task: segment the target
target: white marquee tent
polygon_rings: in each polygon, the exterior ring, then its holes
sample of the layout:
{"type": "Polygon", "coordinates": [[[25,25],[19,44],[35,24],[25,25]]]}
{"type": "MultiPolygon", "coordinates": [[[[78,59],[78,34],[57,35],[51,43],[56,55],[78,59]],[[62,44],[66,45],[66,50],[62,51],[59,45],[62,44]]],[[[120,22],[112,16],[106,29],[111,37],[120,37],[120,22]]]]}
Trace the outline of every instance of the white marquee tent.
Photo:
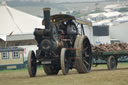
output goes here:
{"type": "Polygon", "coordinates": [[[3,38],[1,39],[6,40],[5,35],[9,35],[12,34],[10,35],[18,34],[22,34],[33,33],[34,29],[37,28],[44,28],[42,25],[42,19],[35,16],[33,16],[29,14],[25,13],[10,7],[5,3],[1,3],[0,6],[0,38],[3,38]]]}

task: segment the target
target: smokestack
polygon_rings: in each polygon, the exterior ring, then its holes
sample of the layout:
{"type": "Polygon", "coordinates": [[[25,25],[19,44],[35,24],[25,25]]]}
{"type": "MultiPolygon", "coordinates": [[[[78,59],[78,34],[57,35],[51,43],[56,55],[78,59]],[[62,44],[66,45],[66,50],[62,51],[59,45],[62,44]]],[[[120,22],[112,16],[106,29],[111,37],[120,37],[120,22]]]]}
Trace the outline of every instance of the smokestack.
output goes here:
{"type": "Polygon", "coordinates": [[[50,29],[50,8],[43,8],[44,16],[45,28],[46,29],[50,29]]]}

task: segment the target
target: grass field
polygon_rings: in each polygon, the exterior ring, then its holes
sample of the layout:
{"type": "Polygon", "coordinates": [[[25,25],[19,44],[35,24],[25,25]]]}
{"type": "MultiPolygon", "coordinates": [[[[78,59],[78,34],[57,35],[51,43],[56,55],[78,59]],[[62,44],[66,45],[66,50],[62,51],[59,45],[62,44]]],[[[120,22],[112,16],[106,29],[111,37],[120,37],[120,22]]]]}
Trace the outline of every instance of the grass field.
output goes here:
{"type": "Polygon", "coordinates": [[[28,75],[27,69],[15,70],[8,70],[0,71],[0,85],[128,85],[128,64],[119,64],[117,70],[109,71],[107,69],[106,65],[101,65],[97,67],[93,67],[91,72],[90,72],[86,74],[79,74],[75,71],[77,70],[71,70],[69,74],[65,76],[63,75],[62,74],[61,70],[57,76],[46,76],[42,69],[43,68],[38,68],[37,75],[38,76],[34,78],[30,78],[28,75]]]}

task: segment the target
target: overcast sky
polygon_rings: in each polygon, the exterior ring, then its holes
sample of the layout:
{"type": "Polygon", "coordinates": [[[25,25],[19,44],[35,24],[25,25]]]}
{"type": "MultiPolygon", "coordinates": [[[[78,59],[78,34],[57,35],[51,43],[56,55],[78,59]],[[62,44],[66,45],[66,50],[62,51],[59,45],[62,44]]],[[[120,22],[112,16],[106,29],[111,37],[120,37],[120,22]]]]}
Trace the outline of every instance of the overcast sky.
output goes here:
{"type": "Polygon", "coordinates": [[[100,0],[0,0],[1,1],[47,1],[54,2],[52,1],[57,2],[76,2],[89,1],[102,1],[100,0]]]}
{"type": "MultiPolygon", "coordinates": [[[[54,1],[61,2],[76,2],[89,1],[100,1],[98,0],[56,0],[54,1]]],[[[52,0],[50,0],[50,1],[51,1],[52,0]]]]}

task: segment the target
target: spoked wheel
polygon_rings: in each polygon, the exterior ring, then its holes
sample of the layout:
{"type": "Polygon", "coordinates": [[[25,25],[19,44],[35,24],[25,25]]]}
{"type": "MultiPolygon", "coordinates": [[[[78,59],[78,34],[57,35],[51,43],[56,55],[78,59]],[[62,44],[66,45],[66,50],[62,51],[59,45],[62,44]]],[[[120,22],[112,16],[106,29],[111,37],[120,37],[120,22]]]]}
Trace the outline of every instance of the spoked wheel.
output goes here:
{"type": "Polygon", "coordinates": [[[108,70],[113,70],[117,69],[117,59],[113,56],[109,56],[107,59],[107,64],[108,70]]]}
{"type": "Polygon", "coordinates": [[[36,75],[37,68],[36,59],[34,51],[29,51],[28,56],[28,72],[30,77],[35,77],[36,75]]]}
{"type": "Polygon", "coordinates": [[[59,70],[56,66],[49,64],[51,65],[43,65],[44,72],[48,75],[57,75],[59,71],[59,70]]]}
{"type": "Polygon", "coordinates": [[[74,48],[78,48],[79,50],[78,54],[77,52],[77,57],[78,57],[80,58],[76,59],[76,68],[79,74],[80,73],[86,73],[90,71],[91,70],[92,60],[91,52],[92,54],[91,50],[91,46],[89,41],[87,37],[83,36],[78,36],[76,39],[74,48]]]}
{"type": "Polygon", "coordinates": [[[61,63],[61,67],[63,75],[64,75],[68,74],[69,70],[69,65],[67,57],[65,56],[66,54],[66,48],[62,48],[61,51],[60,61],[61,63]]]}

